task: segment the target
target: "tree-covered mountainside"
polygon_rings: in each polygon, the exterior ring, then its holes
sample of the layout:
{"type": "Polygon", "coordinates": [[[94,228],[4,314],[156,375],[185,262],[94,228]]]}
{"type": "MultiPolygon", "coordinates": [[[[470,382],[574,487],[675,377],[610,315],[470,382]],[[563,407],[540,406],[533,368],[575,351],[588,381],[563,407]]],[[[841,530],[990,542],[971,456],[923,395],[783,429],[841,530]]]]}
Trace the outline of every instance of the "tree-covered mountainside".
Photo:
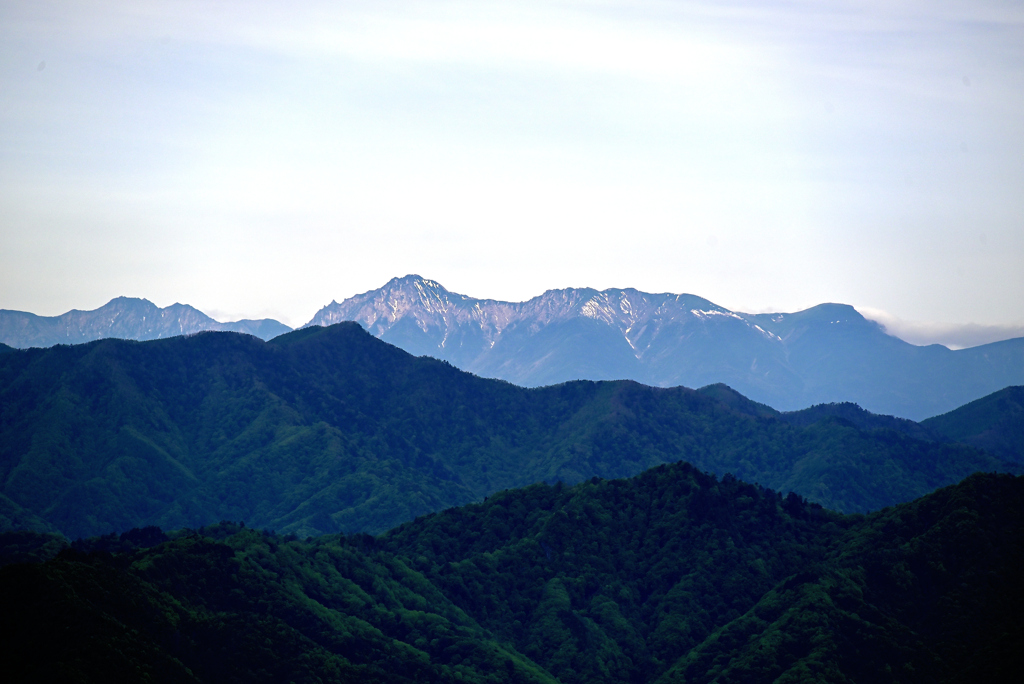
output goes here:
{"type": "Polygon", "coordinates": [[[428,681],[509,682],[554,682],[553,677],[506,645],[498,643],[402,559],[358,545],[361,540],[323,539],[304,543],[225,524],[186,534],[153,548],[115,555],[100,550],[89,554],[68,550],[43,565],[10,565],[0,570],[0,610],[5,616],[1,649],[6,681],[76,681],[257,682],[317,681],[403,683],[428,681]]]}
{"type": "Polygon", "coordinates": [[[923,421],[922,426],[943,436],[947,439],[978,447],[1009,461],[1024,463],[1024,386],[1013,386],[979,399],[948,413],[923,421]]]}
{"type": "Polygon", "coordinates": [[[948,437],[913,421],[891,416],[879,415],[868,412],[856,404],[848,402],[821,404],[801,410],[779,414],[782,419],[795,425],[808,426],[828,418],[838,418],[847,422],[862,430],[893,430],[921,440],[932,441],[950,441],[948,437]]]}
{"type": "Polygon", "coordinates": [[[976,472],[1014,468],[973,447],[921,441],[891,429],[864,429],[833,415],[807,425],[795,425],[727,389],[650,388],[631,382],[576,382],[532,390],[480,378],[436,360],[415,357],[382,342],[352,323],[297,331],[267,342],[234,333],[211,333],[147,342],[104,340],[84,345],[13,351],[0,356],[0,522],[79,537],[155,524],[171,530],[231,519],[302,536],[340,531],[382,531],[425,513],[475,501],[500,490],[535,483],[630,476],[661,463],[686,460],[705,470],[796,493],[834,509],[860,513],[914,498],[976,472]]]}
{"type": "Polygon", "coordinates": [[[657,683],[682,682],[1014,682],[1024,661],[1024,587],[1019,580],[1024,554],[1024,478],[979,474],[917,500],[864,516],[847,516],[729,477],[718,479],[681,462],[660,466],[630,480],[588,480],[573,487],[541,484],[496,494],[484,502],[419,518],[380,537],[332,535],[302,540],[225,524],[168,535],[148,529],[77,542],[49,562],[0,567],[0,655],[8,681],[268,682],[272,681],[657,683]]]}

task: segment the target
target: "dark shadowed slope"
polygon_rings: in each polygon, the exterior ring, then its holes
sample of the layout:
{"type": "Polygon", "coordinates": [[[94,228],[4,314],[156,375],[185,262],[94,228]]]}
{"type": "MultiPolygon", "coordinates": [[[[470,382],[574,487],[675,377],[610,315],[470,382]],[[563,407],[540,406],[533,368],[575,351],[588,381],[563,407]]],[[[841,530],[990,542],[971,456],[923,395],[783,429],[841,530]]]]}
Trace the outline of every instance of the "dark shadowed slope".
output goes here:
{"type": "Polygon", "coordinates": [[[382,531],[420,514],[476,500],[502,489],[543,481],[630,476],[657,464],[684,460],[717,474],[729,473],[845,511],[866,511],[913,498],[978,471],[1012,468],[975,448],[921,441],[892,430],[865,430],[835,417],[801,427],[748,408],[752,403],[724,389],[722,398],[683,388],[652,388],[629,382],[576,382],[534,390],[476,377],[437,360],[413,357],[372,337],[353,323],[324,328],[308,328],[267,342],[234,333],[208,333],[149,342],[106,340],[82,345],[15,351],[0,356],[0,509],[7,520],[39,520],[73,537],[154,524],[173,529],[229,519],[305,535],[340,530],[382,531]]]}
{"type": "Polygon", "coordinates": [[[419,574],[409,569],[407,561],[333,538],[303,543],[223,524],[143,550],[111,558],[110,554],[68,551],[43,565],[18,565],[0,568],[0,609],[5,617],[0,648],[6,681],[279,682],[318,682],[409,684],[416,682],[447,682],[556,684],[553,677],[506,645],[498,643],[419,574]]]}
{"type": "Polygon", "coordinates": [[[727,477],[719,480],[684,464],[657,467],[631,480],[591,480],[573,487],[540,485],[493,495],[485,502],[418,519],[382,537],[332,535],[303,541],[226,524],[164,536],[153,529],[79,542],[49,563],[0,567],[0,658],[10,681],[149,679],[160,681],[559,682],[567,684],[682,682],[1017,682],[1024,655],[1022,567],[1024,560],[1024,480],[981,473],[921,499],[866,516],[845,516],[727,477]]]}
{"type": "Polygon", "coordinates": [[[593,481],[565,490],[542,487],[503,493],[481,504],[423,519],[384,535],[385,548],[417,560],[416,566],[478,622],[565,682],[854,681],[941,681],[973,669],[1009,682],[1024,636],[1017,613],[1024,605],[1017,564],[1024,560],[1024,485],[1018,477],[978,475],[924,498],[862,518],[843,518],[791,496],[785,498],[727,477],[717,482],[683,464],[656,468],[630,481],[593,481]]]}

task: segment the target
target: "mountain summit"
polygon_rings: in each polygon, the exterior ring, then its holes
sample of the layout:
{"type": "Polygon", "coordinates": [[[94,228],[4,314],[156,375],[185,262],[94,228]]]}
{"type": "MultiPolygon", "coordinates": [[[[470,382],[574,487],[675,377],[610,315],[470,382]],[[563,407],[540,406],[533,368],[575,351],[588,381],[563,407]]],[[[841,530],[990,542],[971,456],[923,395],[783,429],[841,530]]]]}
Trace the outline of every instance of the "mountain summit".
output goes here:
{"type": "Polygon", "coordinates": [[[736,314],[692,294],[651,294],[632,289],[569,288],[549,291],[528,301],[517,303],[477,299],[450,292],[436,282],[414,275],[389,280],[384,287],[324,307],[308,325],[328,325],[343,321],[356,321],[376,336],[415,354],[439,357],[472,372],[530,386],[552,384],[573,379],[633,379],[660,386],[684,384],[695,386],[730,381],[737,377],[735,363],[750,367],[749,359],[734,359],[714,342],[724,335],[743,338],[749,347],[762,348],[764,372],[768,369],[774,335],[736,314]],[[682,339],[688,340],[684,353],[665,342],[682,339]]]}
{"type": "Polygon", "coordinates": [[[247,333],[266,340],[292,329],[272,319],[248,320],[220,323],[191,306],[178,303],[162,308],[145,299],[126,297],[117,297],[98,309],[87,311],[73,310],[59,316],[47,317],[19,311],[0,310],[0,341],[15,348],[48,347],[57,344],[78,344],[105,338],[141,340],[159,339],[209,330],[247,333]]]}
{"type": "Polygon", "coordinates": [[[748,314],[731,311],[693,294],[647,293],[632,289],[569,288],[549,291],[525,302],[504,302],[452,293],[437,282],[409,274],[376,289],[324,307],[306,326],[356,321],[374,335],[414,354],[434,356],[470,372],[527,386],[547,385],[577,379],[630,379],[656,386],[727,384],[754,400],[788,411],[828,402],[855,402],[870,411],[918,420],[939,414],[1010,385],[1024,383],[1024,338],[953,351],[939,345],[917,347],[885,333],[884,329],[846,304],[826,303],[796,313],[748,314]]]}

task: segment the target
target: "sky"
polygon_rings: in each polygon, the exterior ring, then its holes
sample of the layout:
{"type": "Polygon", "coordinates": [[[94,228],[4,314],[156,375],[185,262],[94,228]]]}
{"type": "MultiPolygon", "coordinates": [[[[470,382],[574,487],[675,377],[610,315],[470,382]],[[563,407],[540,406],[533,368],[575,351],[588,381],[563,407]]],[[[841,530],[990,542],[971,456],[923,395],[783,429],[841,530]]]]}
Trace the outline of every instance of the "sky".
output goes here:
{"type": "Polygon", "coordinates": [[[7,0],[0,4],[0,307],[47,315],[98,307],[117,295],[144,297],[161,306],[186,302],[221,320],[272,317],[295,327],[308,321],[319,308],[414,272],[471,297],[521,301],[559,287],[631,287],[650,292],[693,293],[738,312],[796,311],[825,301],[851,304],[908,341],[964,346],[1024,335],[1024,5],[1015,0],[565,1],[150,2],[7,0]]]}

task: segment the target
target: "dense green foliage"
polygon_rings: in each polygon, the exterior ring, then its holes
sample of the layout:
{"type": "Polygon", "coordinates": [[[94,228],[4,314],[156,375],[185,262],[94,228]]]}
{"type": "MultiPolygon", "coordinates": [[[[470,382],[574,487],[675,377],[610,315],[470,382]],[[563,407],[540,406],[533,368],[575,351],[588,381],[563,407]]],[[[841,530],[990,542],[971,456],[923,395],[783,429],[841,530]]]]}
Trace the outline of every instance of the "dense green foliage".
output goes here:
{"type": "Polygon", "coordinates": [[[913,421],[892,416],[874,414],[851,402],[843,402],[816,405],[806,409],[778,414],[784,420],[792,424],[807,427],[828,418],[838,418],[862,430],[892,430],[921,440],[932,441],[950,441],[946,436],[913,421]]]}
{"type": "Polygon", "coordinates": [[[61,551],[69,547],[67,540],[61,535],[49,533],[41,533],[28,530],[15,530],[0,533],[0,567],[14,563],[41,562],[53,558],[61,551]]]}
{"type": "Polygon", "coordinates": [[[978,447],[1009,461],[1024,463],[1024,386],[1012,386],[977,400],[948,413],[923,421],[922,426],[939,434],[948,439],[978,447]]]}
{"type": "Polygon", "coordinates": [[[1024,659],[1024,588],[1019,581],[1024,554],[1024,478],[979,474],[920,499],[866,516],[844,516],[727,476],[720,480],[683,463],[658,467],[630,480],[589,480],[573,487],[542,484],[494,495],[482,503],[424,516],[381,537],[332,535],[303,541],[226,523],[169,536],[149,528],[80,542],[43,564],[0,567],[0,612],[5,616],[0,652],[10,682],[54,678],[77,681],[374,681],[747,682],[922,682],[1013,681],[1024,659]]]}
{"type": "Polygon", "coordinates": [[[749,612],[717,631],[713,637],[678,662],[658,683],[703,681],[954,682],[1016,682],[1024,662],[1024,624],[1019,617],[1024,606],[1024,588],[1020,581],[1024,550],[1024,484],[1017,478],[978,475],[914,502],[879,511],[854,525],[829,549],[825,562],[808,568],[763,596],[749,612]]]}
{"type": "Polygon", "coordinates": [[[976,471],[1007,470],[1006,464],[975,448],[922,441],[893,429],[864,429],[835,416],[799,426],[721,386],[699,392],[683,388],[650,388],[631,382],[576,382],[533,390],[475,377],[434,359],[413,357],[372,337],[354,323],[296,331],[267,343],[246,335],[216,332],[149,342],[105,340],[90,344],[15,351],[0,355],[0,525],[87,536],[156,524],[166,529],[201,526],[227,518],[302,536],[340,531],[380,532],[422,514],[479,500],[499,490],[536,483],[631,476],[659,464],[685,460],[704,470],[799,494],[834,509],[860,513],[917,497],[976,471]]]}
{"type": "Polygon", "coordinates": [[[703,641],[718,627],[742,615],[769,589],[798,568],[821,561],[831,532],[851,522],[793,495],[788,499],[728,476],[719,482],[685,464],[657,467],[632,480],[590,481],[570,489],[539,486],[502,493],[481,504],[450,511],[396,529],[382,539],[386,547],[409,557],[460,606],[490,630],[545,666],[563,682],[599,682],[648,681],[703,641]]]}
{"type": "Polygon", "coordinates": [[[979,475],[925,498],[866,517],[841,517],[791,495],[786,498],[726,476],[720,483],[682,464],[656,468],[630,481],[596,481],[558,492],[542,487],[503,493],[484,503],[415,521],[384,536],[387,547],[408,556],[465,611],[565,682],[686,681],[850,681],[940,681],[968,666],[999,674],[1013,648],[1024,646],[1024,590],[1019,581],[1024,552],[1024,481],[979,475]],[[1005,650],[994,663],[978,656],[989,645],[1005,650]]]}
{"type": "Polygon", "coordinates": [[[87,554],[68,550],[42,566],[10,565],[0,573],[2,610],[9,628],[2,641],[5,674],[13,680],[90,681],[132,680],[238,682],[285,681],[400,682],[424,681],[543,682],[552,680],[534,664],[497,643],[399,559],[334,540],[303,543],[224,524],[147,549],[113,556],[100,550],[87,554]]]}

